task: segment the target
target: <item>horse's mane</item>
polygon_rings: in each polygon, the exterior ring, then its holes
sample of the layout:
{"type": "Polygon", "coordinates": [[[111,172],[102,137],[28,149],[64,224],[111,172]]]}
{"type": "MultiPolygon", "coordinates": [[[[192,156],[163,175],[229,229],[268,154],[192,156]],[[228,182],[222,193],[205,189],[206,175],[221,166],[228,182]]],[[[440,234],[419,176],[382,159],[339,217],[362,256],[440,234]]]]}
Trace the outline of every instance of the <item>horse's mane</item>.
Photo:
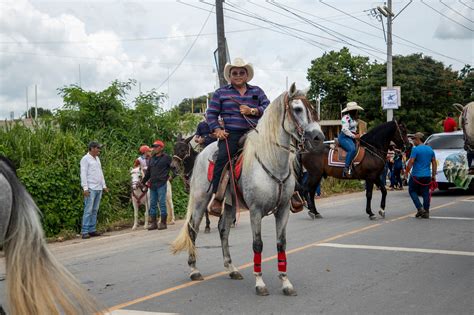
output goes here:
{"type": "Polygon", "coordinates": [[[257,154],[261,160],[265,160],[270,165],[276,165],[279,148],[274,143],[279,139],[277,139],[281,125],[281,116],[283,112],[284,104],[283,105],[285,92],[283,93],[269,104],[260,120],[259,121],[256,129],[249,133],[246,140],[243,153],[243,168],[249,167],[251,163],[255,160],[255,154],[257,154]]]}
{"type": "Polygon", "coordinates": [[[0,155],[0,161],[6,162],[5,163],[16,175],[16,168],[14,164],[11,160],[6,157],[2,155],[0,155]]]}
{"type": "Polygon", "coordinates": [[[361,137],[361,140],[369,144],[378,148],[382,148],[383,144],[383,142],[382,144],[383,139],[391,138],[390,133],[393,133],[394,128],[396,128],[396,122],[394,121],[389,121],[375,127],[370,130],[365,134],[361,137]]]}

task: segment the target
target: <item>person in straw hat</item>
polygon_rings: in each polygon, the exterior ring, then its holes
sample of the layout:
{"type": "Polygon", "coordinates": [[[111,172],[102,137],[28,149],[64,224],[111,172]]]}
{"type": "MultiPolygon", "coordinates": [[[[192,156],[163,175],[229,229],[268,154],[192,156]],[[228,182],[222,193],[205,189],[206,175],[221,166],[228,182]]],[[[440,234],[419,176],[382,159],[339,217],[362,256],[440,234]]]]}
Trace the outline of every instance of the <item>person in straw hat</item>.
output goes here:
{"type": "Polygon", "coordinates": [[[360,135],[357,131],[358,119],[358,110],[365,110],[355,102],[349,102],[343,110],[341,111],[342,117],[341,121],[342,127],[341,131],[338,137],[338,141],[341,146],[347,153],[345,161],[345,166],[343,172],[343,177],[351,178],[351,168],[350,168],[352,161],[355,156],[356,152],[356,147],[355,140],[360,139],[360,135]]]}
{"type": "Polygon", "coordinates": [[[224,73],[224,77],[230,83],[216,90],[213,95],[206,112],[207,121],[211,130],[216,136],[218,140],[218,156],[215,163],[212,184],[212,188],[213,196],[208,206],[209,213],[220,217],[223,206],[222,200],[218,200],[215,195],[219,185],[219,181],[224,167],[228,159],[227,152],[227,145],[231,156],[234,156],[238,150],[238,143],[240,138],[252,128],[257,125],[259,119],[270,102],[264,92],[260,87],[248,84],[252,79],[254,75],[254,70],[252,65],[241,58],[235,58],[233,62],[225,64],[224,73]],[[223,119],[225,127],[221,127],[218,121],[220,115],[223,119]]]}

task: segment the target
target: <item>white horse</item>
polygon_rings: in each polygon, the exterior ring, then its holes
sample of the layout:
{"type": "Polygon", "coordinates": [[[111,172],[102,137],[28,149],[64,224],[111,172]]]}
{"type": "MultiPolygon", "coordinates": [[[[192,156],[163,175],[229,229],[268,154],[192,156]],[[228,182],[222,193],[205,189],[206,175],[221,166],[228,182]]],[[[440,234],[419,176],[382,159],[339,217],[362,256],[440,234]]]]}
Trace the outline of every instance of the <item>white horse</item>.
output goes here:
{"type": "MultiPolygon", "coordinates": [[[[303,92],[297,90],[293,83],[289,91],[282,94],[268,106],[254,131],[248,134],[243,153],[243,166],[241,175],[237,183],[242,194],[243,200],[249,209],[253,236],[254,266],[254,274],[256,278],[256,294],[261,295],[268,295],[268,291],[262,278],[261,267],[263,245],[261,235],[261,221],[264,216],[273,214],[276,220],[278,263],[279,277],[282,282],[282,290],[285,295],[296,295],[296,292],[288,278],[286,271],[286,226],[288,221],[290,209],[290,199],[295,187],[295,179],[292,175],[292,161],[293,157],[291,145],[294,139],[297,149],[301,149],[308,140],[323,141],[324,136],[319,125],[315,122],[312,109],[305,97],[303,92]]],[[[196,266],[196,253],[195,242],[201,221],[211,196],[207,174],[208,163],[217,149],[217,141],[206,147],[197,157],[191,181],[190,197],[187,212],[186,221],[179,235],[172,244],[172,252],[176,253],[180,251],[187,250],[189,254],[188,263],[191,269],[190,276],[192,280],[202,280],[203,278],[196,266]]],[[[232,263],[229,250],[228,238],[232,219],[232,206],[226,205],[218,225],[224,259],[224,265],[232,279],[242,279],[240,272],[232,263]]],[[[229,189],[227,201],[232,199],[229,189]]]]}
{"type": "MultiPolygon", "coordinates": [[[[140,166],[136,166],[130,171],[132,179],[131,183],[132,185],[132,189],[131,198],[134,210],[134,222],[132,230],[136,230],[138,226],[138,213],[140,205],[145,205],[145,218],[144,229],[148,229],[148,223],[150,203],[150,193],[147,187],[141,184],[141,181],[143,177],[143,173],[140,166]]],[[[172,186],[169,180],[167,183],[167,193],[166,197],[167,215],[167,224],[171,225],[175,224],[174,207],[172,199],[172,186]]]]}
{"type": "Polygon", "coordinates": [[[143,176],[143,174],[140,166],[136,166],[130,171],[132,180],[131,181],[131,186],[132,190],[131,194],[131,198],[134,210],[134,222],[132,230],[136,230],[138,226],[138,214],[140,205],[145,205],[145,218],[144,229],[148,229],[148,222],[150,202],[150,193],[147,186],[141,184],[141,180],[143,176]]]}
{"type": "Polygon", "coordinates": [[[96,302],[67,269],[58,262],[53,256],[46,245],[40,221],[39,210],[29,193],[16,177],[14,169],[7,159],[0,157],[0,250],[4,251],[6,266],[6,298],[8,314],[18,315],[29,314],[50,314],[54,315],[65,314],[103,314],[96,302]]]}

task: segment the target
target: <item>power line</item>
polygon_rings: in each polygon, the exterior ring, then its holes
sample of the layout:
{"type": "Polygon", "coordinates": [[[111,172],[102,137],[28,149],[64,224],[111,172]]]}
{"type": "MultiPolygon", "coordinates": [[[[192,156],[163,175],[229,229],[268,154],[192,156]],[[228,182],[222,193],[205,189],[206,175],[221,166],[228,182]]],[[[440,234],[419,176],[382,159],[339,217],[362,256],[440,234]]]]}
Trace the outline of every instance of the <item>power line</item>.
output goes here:
{"type": "Polygon", "coordinates": [[[463,2],[460,0],[459,1],[460,3],[468,8],[472,10],[474,10],[474,8],[471,7],[467,5],[463,2]]]}
{"type": "MultiPolygon", "coordinates": [[[[392,34],[393,36],[411,44],[416,46],[417,47],[433,53],[440,56],[459,62],[463,64],[468,64],[469,62],[458,59],[438,52],[429,48],[420,45],[416,43],[406,39],[393,33],[392,34]]],[[[324,2],[323,0],[319,0],[320,2],[321,3],[335,10],[345,14],[367,25],[380,31],[382,31],[383,30],[375,26],[348,13],[329,4],[324,2]]]]}
{"type": "MultiPolygon", "coordinates": [[[[367,47],[371,48],[371,50],[382,54],[385,53],[379,49],[367,44],[357,40],[348,36],[335,31],[331,31],[331,30],[317,23],[313,22],[302,16],[293,12],[287,8],[292,8],[288,6],[283,6],[274,1],[271,4],[277,7],[294,15],[303,20],[309,24],[335,37],[340,39],[340,38],[330,33],[332,32],[349,39],[353,41],[366,46],[367,47]]],[[[343,41],[349,45],[357,48],[371,55],[377,59],[378,57],[368,52],[364,49],[356,45],[350,43],[342,39],[342,41],[343,41]]]]}
{"type": "Polygon", "coordinates": [[[194,40],[191,45],[182,58],[176,66],[171,73],[169,73],[166,79],[159,85],[157,89],[161,88],[161,86],[169,80],[178,69],[186,58],[192,49],[199,38],[212,13],[214,12],[211,10],[208,15],[201,28],[198,34],[194,40]]]}
{"type": "Polygon", "coordinates": [[[424,4],[424,5],[428,7],[442,16],[463,27],[471,31],[474,31],[474,29],[469,28],[466,26],[460,23],[446,15],[429,5],[422,0],[419,1],[424,4]]]}
{"type": "Polygon", "coordinates": [[[469,19],[462,14],[458,11],[456,10],[444,3],[442,2],[444,1],[440,0],[440,3],[449,9],[465,19],[470,22],[472,23],[474,22],[470,19],[469,19]]]}

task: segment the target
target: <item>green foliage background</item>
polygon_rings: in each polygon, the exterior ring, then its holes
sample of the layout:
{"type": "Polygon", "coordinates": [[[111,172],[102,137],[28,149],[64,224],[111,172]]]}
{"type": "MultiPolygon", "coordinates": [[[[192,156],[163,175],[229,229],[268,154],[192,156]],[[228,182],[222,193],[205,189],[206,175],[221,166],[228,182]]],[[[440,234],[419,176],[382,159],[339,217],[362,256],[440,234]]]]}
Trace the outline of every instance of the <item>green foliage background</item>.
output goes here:
{"type": "MultiPolygon", "coordinates": [[[[133,213],[130,197],[130,169],[134,160],[138,157],[138,149],[141,144],[150,144],[157,138],[165,142],[167,152],[171,154],[176,135],[193,131],[200,118],[189,114],[181,114],[178,110],[164,111],[159,107],[164,96],[158,94],[153,90],[136,98],[133,107],[126,104],[126,96],[134,81],[122,82],[115,81],[102,92],[86,91],[76,86],[70,86],[59,89],[64,98],[65,106],[51,117],[43,119],[31,128],[26,127],[21,123],[14,123],[0,130],[0,153],[11,159],[18,168],[18,175],[43,213],[43,226],[48,237],[63,233],[79,232],[81,223],[83,210],[83,199],[80,184],[80,160],[87,152],[87,144],[93,140],[103,143],[104,147],[100,156],[104,173],[110,193],[104,194],[101,202],[98,220],[98,229],[105,229],[116,221],[131,220],[133,213]]],[[[182,182],[176,178],[173,184],[173,191],[176,216],[181,216],[186,212],[187,196],[182,182]]]]}

